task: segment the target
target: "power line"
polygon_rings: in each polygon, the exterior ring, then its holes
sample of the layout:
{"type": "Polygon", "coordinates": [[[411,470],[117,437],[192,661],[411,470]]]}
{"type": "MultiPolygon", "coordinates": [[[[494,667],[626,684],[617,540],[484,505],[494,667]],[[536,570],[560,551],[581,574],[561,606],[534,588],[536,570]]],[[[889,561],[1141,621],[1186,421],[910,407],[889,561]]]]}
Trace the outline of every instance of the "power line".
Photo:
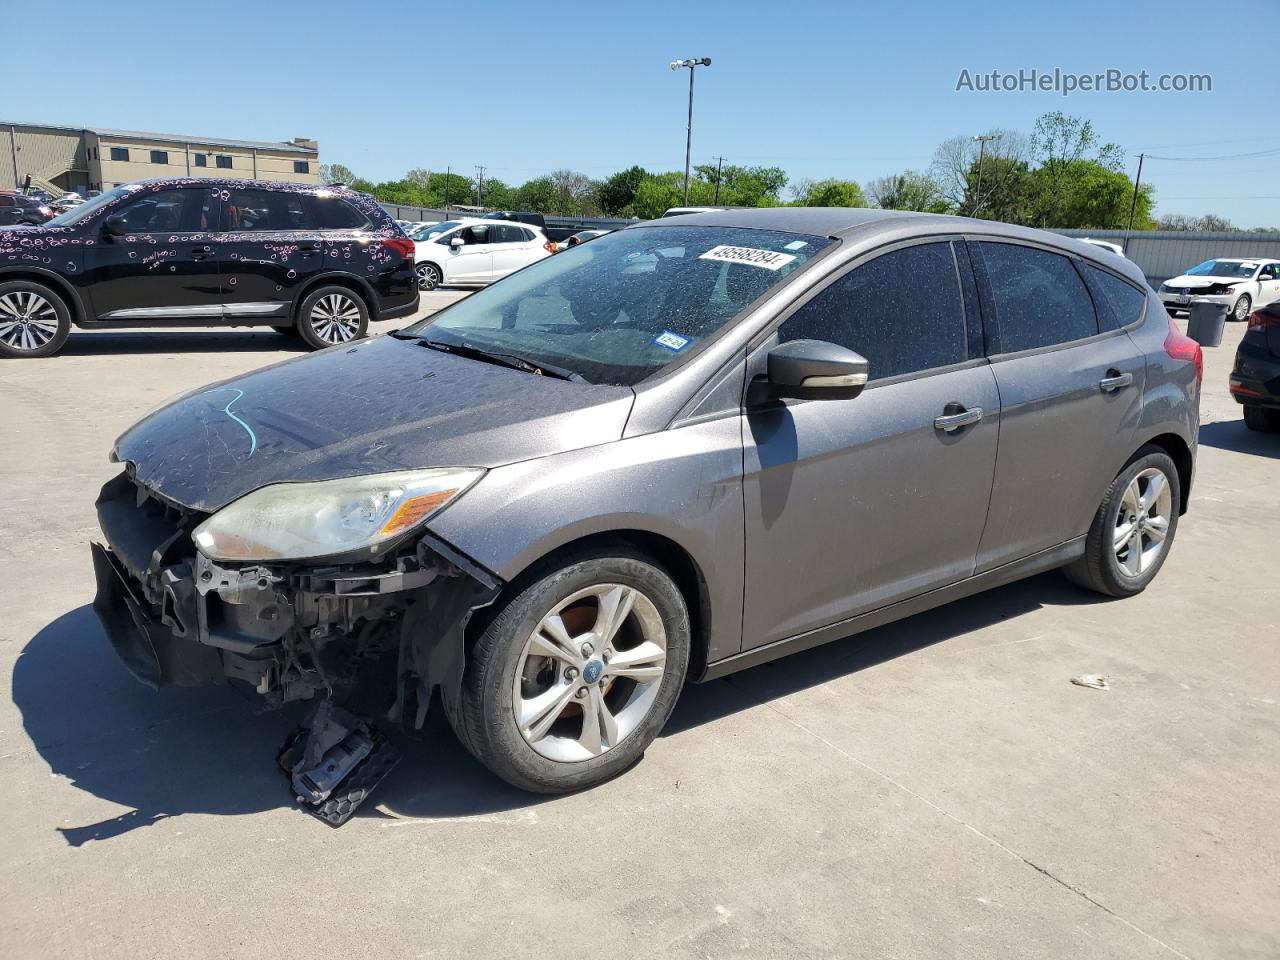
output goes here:
{"type": "Polygon", "coordinates": [[[1177,157],[1159,156],[1147,154],[1148,158],[1166,161],[1187,162],[1221,161],[1226,160],[1249,159],[1269,156],[1280,155],[1280,147],[1266,150],[1246,153],[1215,156],[1185,157],[1177,157]]]}

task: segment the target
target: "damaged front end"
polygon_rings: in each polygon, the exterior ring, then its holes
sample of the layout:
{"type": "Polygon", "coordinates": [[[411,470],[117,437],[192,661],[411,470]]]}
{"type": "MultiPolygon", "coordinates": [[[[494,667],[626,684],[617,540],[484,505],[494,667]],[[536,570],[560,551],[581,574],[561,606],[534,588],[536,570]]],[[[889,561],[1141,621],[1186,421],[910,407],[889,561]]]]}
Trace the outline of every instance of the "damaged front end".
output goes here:
{"type": "Polygon", "coordinates": [[[420,529],[374,560],[219,564],[195,549],[191,534],[207,516],[174,503],[133,480],[128,470],[104,485],[96,505],[105,544],[91,543],[97,587],[94,608],[120,658],[138,679],[154,687],[240,680],[277,705],[325,693],[323,705],[304,726],[306,736],[281,752],[281,763],[307,764],[306,770],[287,768],[298,797],[329,822],[343,823],[358,804],[331,802],[340,779],[332,776],[345,763],[344,777],[376,757],[383,776],[389,767],[379,722],[421,729],[435,689],[450,704],[457,695],[464,665],[464,630],[473,611],[492,602],[501,585],[496,578],[420,529]],[[350,711],[334,712],[333,699],[341,699],[350,711]]]}

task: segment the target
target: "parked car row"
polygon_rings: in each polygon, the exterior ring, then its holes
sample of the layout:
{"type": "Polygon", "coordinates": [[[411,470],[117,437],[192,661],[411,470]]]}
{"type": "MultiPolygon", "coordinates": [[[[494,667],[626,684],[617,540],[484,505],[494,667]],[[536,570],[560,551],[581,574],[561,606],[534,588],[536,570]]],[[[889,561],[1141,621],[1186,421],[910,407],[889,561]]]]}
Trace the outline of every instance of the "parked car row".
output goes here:
{"type": "Polygon", "coordinates": [[[0,230],[0,357],[44,357],[59,351],[73,327],[266,326],[297,336],[316,349],[364,337],[370,319],[404,316],[416,311],[419,299],[414,274],[414,246],[373,198],[347,189],[250,180],[177,178],[148,180],[119,186],[40,225],[0,230]]]}

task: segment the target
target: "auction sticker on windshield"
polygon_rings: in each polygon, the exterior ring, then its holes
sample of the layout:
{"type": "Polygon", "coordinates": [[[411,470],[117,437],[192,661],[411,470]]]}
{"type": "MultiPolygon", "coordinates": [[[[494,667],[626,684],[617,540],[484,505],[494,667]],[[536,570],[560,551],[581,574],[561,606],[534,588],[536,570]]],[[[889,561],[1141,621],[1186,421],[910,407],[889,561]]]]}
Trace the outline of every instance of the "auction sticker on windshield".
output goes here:
{"type": "Polygon", "coordinates": [[[652,341],[655,345],[663,347],[674,352],[679,352],[689,345],[690,339],[668,330],[664,330],[662,333],[655,337],[652,341]]]}
{"type": "Polygon", "coordinates": [[[699,259],[705,259],[733,263],[742,263],[773,271],[777,270],[796,259],[795,255],[754,248],[725,245],[718,245],[700,255],[699,259]]]}

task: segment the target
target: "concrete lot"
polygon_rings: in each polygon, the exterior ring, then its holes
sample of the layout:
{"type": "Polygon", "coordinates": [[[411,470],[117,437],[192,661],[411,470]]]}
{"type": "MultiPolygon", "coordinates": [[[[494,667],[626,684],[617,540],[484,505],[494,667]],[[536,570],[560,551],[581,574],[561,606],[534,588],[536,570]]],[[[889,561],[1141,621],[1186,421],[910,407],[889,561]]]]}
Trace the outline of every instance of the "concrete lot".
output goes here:
{"type": "Polygon", "coordinates": [[[551,800],[520,794],[488,775],[441,729],[410,754],[358,818],[337,832],[294,810],[272,754],[297,714],[262,713],[252,697],[229,688],[151,692],[130,679],[107,646],[88,605],[93,592],[87,542],[97,534],[93,504],[113,438],[147,408],[179,390],[275,361],[295,348],[276,334],[236,332],[76,333],[62,357],[0,365],[0,682],[11,695],[0,699],[0,955],[11,958],[450,957],[475,956],[1006,958],[1277,957],[1280,953],[1280,583],[1275,564],[1280,532],[1280,439],[1246,433],[1225,381],[1242,326],[1230,325],[1224,347],[1208,351],[1199,471],[1191,507],[1162,576],[1138,599],[1105,603],[1050,574],[708,685],[688,688],[667,731],[631,773],[595,791],[551,800]],[[1108,676],[1107,692],[1069,684],[1081,672],[1108,676]]]}

